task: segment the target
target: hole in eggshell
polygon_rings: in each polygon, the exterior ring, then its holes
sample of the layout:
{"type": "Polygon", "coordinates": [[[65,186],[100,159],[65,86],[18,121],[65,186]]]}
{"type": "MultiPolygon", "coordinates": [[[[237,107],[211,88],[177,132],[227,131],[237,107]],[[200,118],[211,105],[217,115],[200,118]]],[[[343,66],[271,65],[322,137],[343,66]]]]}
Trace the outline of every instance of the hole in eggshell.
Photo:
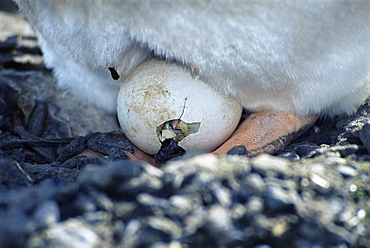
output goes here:
{"type": "Polygon", "coordinates": [[[161,143],[161,147],[159,151],[154,155],[155,161],[163,162],[167,161],[172,158],[185,154],[187,152],[183,148],[178,145],[178,141],[179,142],[189,135],[194,134],[198,132],[201,124],[201,122],[187,123],[179,119],[175,119],[164,122],[156,128],[156,133],[158,138],[161,143]]]}
{"type": "Polygon", "coordinates": [[[201,124],[201,122],[187,123],[183,121],[180,119],[174,119],[165,122],[157,127],[156,129],[156,133],[158,138],[161,143],[168,139],[172,139],[177,142],[179,142],[189,135],[194,134],[198,132],[201,124]]]}

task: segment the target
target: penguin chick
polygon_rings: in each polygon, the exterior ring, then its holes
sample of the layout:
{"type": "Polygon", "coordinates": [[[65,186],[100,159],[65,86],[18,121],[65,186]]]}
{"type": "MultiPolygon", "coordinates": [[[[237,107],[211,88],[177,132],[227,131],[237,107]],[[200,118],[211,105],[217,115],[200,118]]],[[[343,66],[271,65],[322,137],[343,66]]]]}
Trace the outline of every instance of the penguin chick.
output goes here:
{"type": "Polygon", "coordinates": [[[110,112],[115,112],[118,90],[125,77],[138,65],[154,55],[194,68],[200,78],[215,89],[238,99],[244,108],[252,113],[227,142],[214,153],[223,154],[236,145],[244,145],[250,156],[263,152],[273,153],[287,144],[302,130],[312,125],[319,116],[332,116],[352,113],[370,94],[369,73],[370,22],[369,18],[370,4],[369,0],[345,1],[332,0],[280,1],[174,1],[170,0],[152,1],[117,0],[98,1],[66,0],[15,0],[23,13],[36,29],[47,65],[53,68],[60,85],[71,90],[76,96],[110,112]]]}

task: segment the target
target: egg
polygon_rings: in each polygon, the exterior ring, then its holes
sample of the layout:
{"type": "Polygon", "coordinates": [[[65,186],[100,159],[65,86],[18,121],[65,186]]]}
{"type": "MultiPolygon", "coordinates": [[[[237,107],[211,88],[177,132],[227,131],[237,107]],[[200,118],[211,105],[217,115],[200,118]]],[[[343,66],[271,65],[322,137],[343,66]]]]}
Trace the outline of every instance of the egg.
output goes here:
{"type": "Polygon", "coordinates": [[[177,64],[156,59],[152,59],[143,63],[133,70],[124,81],[119,92],[117,103],[117,115],[122,130],[130,141],[141,150],[149,154],[155,154],[160,150],[163,140],[172,139],[187,152],[197,151],[202,152],[210,152],[220,146],[233,133],[241,118],[242,106],[236,99],[216,91],[197,77],[193,76],[190,71],[177,64]]]}

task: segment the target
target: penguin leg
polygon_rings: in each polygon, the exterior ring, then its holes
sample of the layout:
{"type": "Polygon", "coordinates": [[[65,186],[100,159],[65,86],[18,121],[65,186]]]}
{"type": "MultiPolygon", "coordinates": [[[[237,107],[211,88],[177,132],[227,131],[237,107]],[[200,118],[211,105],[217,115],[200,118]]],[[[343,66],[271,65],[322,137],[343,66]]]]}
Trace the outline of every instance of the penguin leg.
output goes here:
{"type": "Polygon", "coordinates": [[[302,117],[286,112],[257,112],[250,115],[247,119],[242,122],[230,138],[212,153],[218,155],[226,155],[233,147],[240,146],[244,146],[246,149],[246,155],[249,157],[255,156],[262,153],[267,153],[272,154],[282,149],[310,127],[316,122],[317,117],[312,115],[302,117]]]}

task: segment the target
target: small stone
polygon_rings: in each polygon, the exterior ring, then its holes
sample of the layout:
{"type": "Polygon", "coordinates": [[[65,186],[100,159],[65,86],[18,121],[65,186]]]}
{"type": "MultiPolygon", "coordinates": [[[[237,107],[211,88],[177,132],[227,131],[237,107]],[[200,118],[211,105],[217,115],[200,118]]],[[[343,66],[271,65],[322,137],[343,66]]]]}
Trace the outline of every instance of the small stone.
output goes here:
{"type": "Polygon", "coordinates": [[[114,212],[117,216],[123,219],[129,218],[133,218],[132,217],[138,208],[138,204],[135,202],[129,202],[121,201],[115,203],[114,212]]]}
{"type": "Polygon", "coordinates": [[[254,246],[253,248],[273,248],[269,245],[265,244],[261,244],[261,245],[254,246]]]}
{"type": "Polygon", "coordinates": [[[295,143],[294,143],[287,147],[287,149],[289,149],[297,153],[298,156],[303,157],[308,157],[312,154],[313,154],[315,150],[319,148],[320,147],[316,144],[308,143],[306,140],[305,142],[295,143]]]}
{"type": "MultiPolygon", "coordinates": [[[[82,163],[82,161],[80,160],[82,160],[80,156],[77,156],[73,157],[69,159],[68,159],[63,163],[59,165],[65,168],[71,168],[69,169],[77,168],[81,167],[82,163]]],[[[62,163],[60,162],[54,162],[57,163],[62,163]]]]}
{"type": "Polygon", "coordinates": [[[246,212],[251,216],[262,212],[264,208],[264,202],[262,198],[255,196],[251,196],[248,201],[245,205],[246,212]]]}
{"type": "Polygon", "coordinates": [[[60,153],[56,160],[59,162],[63,162],[82,152],[84,150],[87,141],[85,137],[81,137],[81,136],[76,138],[67,145],[60,153]]]}
{"type": "Polygon", "coordinates": [[[339,149],[339,151],[342,157],[347,157],[347,156],[355,153],[359,150],[359,146],[355,144],[345,145],[342,149],[339,149]]]}
{"type": "Polygon", "coordinates": [[[120,183],[124,182],[130,178],[137,177],[141,174],[142,170],[142,165],[128,161],[116,161],[102,166],[100,165],[93,165],[91,164],[86,166],[79,176],[78,181],[84,185],[88,185],[91,184],[95,185],[100,188],[104,188],[111,187],[115,183],[120,183]]]}
{"type": "Polygon", "coordinates": [[[370,155],[370,123],[366,123],[363,127],[359,132],[359,134],[358,134],[360,139],[363,144],[363,145],[367,150],[370,155]]]}
{"type": "Polygon", "coordinates": [[[133,235],[140,230],[141,227],[142,229],[141,223],[136,219],[131,219],[128,223],[126,227],[126,235],[132,236],[133,235]]]}
{"type": "Polygon", "coordinates": [[[61,223],[57,223],[51,226],[43,232],[42,236],[44,241],[46,245],[45,247],[62,247],[79,248],[102,247],[101,241],[98,235],[93,231],[89,228],[84,225],[81,221],[74,219],[70,219],[61,223]]]}
{"type": "Polygon", "coordinates": [[[55,201],[49,200],[48,201],[44,201],[41,205],[39,205],[35,211],[34,216],[36,220],[40,226],[44,226],[52,224],[57,222],[60,218],[60,212],[59,207],[55,201]]]}
{"type": "Polygon", "coordinates": [[[91,197],[95,202],[96,202],[97,206],[105,210],[109,210],[108,211],[112,210],[114,206],[113,202],[109,196],[105,193],[97,190],[93,190],[89,193],[91,197]]]}
{"type": "Polygon", "coordinates": [[[45,102],[36,102],[36,105],[30,117],[29,122],[27,129],[27,130],[29,133],[39,137],[43,133],[44,129],[44,125],[45,119],[47,115],[47,104],[46,106],[45,102]]]}
{"type": "Polygon", "coordinates": [[[179,225],[175,223],[175,222],[168,218],[160,216],[158,216],[148,217],[147,222],[148,226],[149,226],[154,229],[162,232],[169,236],[171,240],[180,238],[182,234],[182,230],[179,225]]]}
{"type": "Polygon", "coordinates": [[[328,181],[320,176],[316,174],[312,173],[309,178],[310,178],[311,181],[320,187],[324,189],[328,189],[330,186],[330,185],[329,181],[328,181]]]}
{"type": "Polygon", "coordinates": [[[256,173],[249,173],[245,179],[247,183],[248,183],[253,194],[257,194],[258,195],[263,194],[266,189],[266,186],[264,181],[260,175],[256,173]]]}
{"type": "Polygon", "coordinates": [[[20,163],[8,156],[4,156],[0,154],[0,185],[4,188],[10,188],[22,186],[30,186],[34,180],[32,173],[28,173],[27,171],[20,163]]]}
{"type": "Polygon", "coordinates": [[[315,173],[322,175],[325,175],[325,168],[323,164],[317,163],[312,163],[310,166],[310,170],[315,173]]]}
{"type": "Polygon", "coordinates": [[[264,181],[260,174],[256,173],[248,173],[242,181],[240,186],[241,188],[242,189],[238,191],[238,197],[239,201],[243,202],[247,201],[250,196],[255,195],[259,195],[263,194],[266,188],[265,182],[264,181]]]}
{"type": "Polygon", "coordinates": [[[272,184],[267,186],[265,199],[267,208],[270,212],[275,214],[280,212],[291,211],[291,210],[294,206],[289,196],[286,191],[282,189],[279,185],[275,184],[272,184]]]}
{"type": "Polygon", "coordinates": [[[102,221],[106,220],[108,215],[107,212],[103,211],[95,211],[93,212],[85,212],[83,216],[85,221],[92,223],[102,222],[102,221]]]}
{"type": "Polygon", "coordinates": [[[77,212],[81,213],[88,212],[92,212],[96,210],[97,208],[97,207],[93,200],[89,197],[85,196],[79,196],[74,202],[74,207],[77,211],[77,212]]]}
{"type": "Polygon", "coordinates": [[[169,204],[167,200],[166,199],[162,199],[160,198],[147,193],[141,193],[136,198],[139,203],[145,206],[147,206],[151,208],[158,208],[167,209],[169,206],[169,204]]]}
{"type": "Polygon", "coordinates": [[[244,156],[248,156],[248,152],[245,146],[241,145],[240,146],[236,146],[230,149],[227,153],[227,155],[233,155],[244,156]]]}
{"type": "Polygon", "coordinates": [[[291,161],[296,161],[300,159],[300,156],[297,154],[298,153],[292,150],[290,150],[286,149],[281,151],[276,154],[277,156],[291,161]]]}
{"type": "Polygon", "coordinates": [[[113,132],[109,132],[111,133],[98,133],[91,135],[92,137],[88,140],[87,145],[87,146],[93,150],[109,155],[119,153],[119,152],[123,153],[122,150],[132,153],[134,152],[133,148],[131,144],[123,133],[113,132]]]}
{"type": "Polygon", "coordinates": [[[227,188],[223,187],[218,183],[214,182],[211,186],[211,191],[222,207],[227,208],[228,208],[231,206],[232,202],[232,198],[230,192],[227,188]]]}
{"type": "Polygon", "coordinates": [[[186,195],[176,195],[172,196],[169,198],[170,208],[170,213],[179,216],[183,216],[189,213],[195,208],[199,206],[200,206],[202,200],[199,194],[190,194],[186,195]]]}
{"type": "Polygon", "coordinates": [[[231,215],[232,219],[236,220],[241,218],[245,215],[247,211],[245,207],[241,204],[237,203],[238,204],[234,204],[232,209],[231,210],[231,215]]]}
{"type": "Polygon", "coordinates": [[[207,216],[207,222],[206,226],[208,231],[213,238],[214,242],[220,246],[235,246],[232,244],[245,240],[245,234],[240,230],[236,229],[231,218],[230,212],[226,209],[218,205],[213,205],[215,206],[211,206],[207,213],[206,218],[207,216]]]}
{"type": "Polygon", "coordinates": [[[339,165],[337,169],[338,169],[339,173],[344,177],[346,178],[349,177],[353,177],[357,175],[357,170],[352,167],[344,165],[339,165]]]}
{"type": "Polygon", "coordinates": [[[289,166],[288,168],[289,161],[285,159],[277,157],[272,156],[267,154],[262,154],[255,157],[251,159],[252,166],[256,171],[264,177],[268,177],[276,175],[280,173],[287,173],[289,166]]]}
{"type": "Polygon", "coordinates": [[[215,205],[210,208],[207,215],[210,226],[217,232],[224,232],[222,231],[233,229],[234,227],[229,214],[227,210],[224,208],[220,206],[215,205]]]}

